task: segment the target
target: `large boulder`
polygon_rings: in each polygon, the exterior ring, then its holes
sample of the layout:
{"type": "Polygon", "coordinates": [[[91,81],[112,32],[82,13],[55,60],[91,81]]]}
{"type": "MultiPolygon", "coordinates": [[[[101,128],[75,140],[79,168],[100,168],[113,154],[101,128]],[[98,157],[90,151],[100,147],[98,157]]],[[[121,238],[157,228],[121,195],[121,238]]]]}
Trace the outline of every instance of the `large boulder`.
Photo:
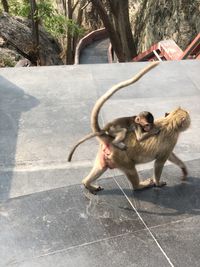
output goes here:
{"type": "MultiPolygon", "coordinates": [[[[31,21],[16,17],[9,16],[6,12],[0,15],[0,36],[7,44],[11,49],[11,47],[21,55],[21,56],[31,60],[31,54],[33,50],[32,32],[31,27],[31,21]]],[[[60,58],[61,49],[55,39],[46,32],[43,27],[39,26],[39,37],[40,49],[39,49],[41,65],[59,65],[64,64],[60,58]]]]}

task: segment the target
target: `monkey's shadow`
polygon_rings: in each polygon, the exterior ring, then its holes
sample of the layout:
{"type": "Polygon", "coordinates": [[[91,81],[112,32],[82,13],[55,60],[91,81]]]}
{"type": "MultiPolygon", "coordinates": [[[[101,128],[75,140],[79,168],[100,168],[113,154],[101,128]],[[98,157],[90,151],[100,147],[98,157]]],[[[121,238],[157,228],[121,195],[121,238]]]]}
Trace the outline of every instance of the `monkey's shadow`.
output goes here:
{"type": "MultiPolygon", "coordinates": [[[[159,188],[154,187],[143,190],[137,191],[133,191],[125,180],[125,177],[120,176],[116,178],[118,182],[123,189],[125,195],[137,210],[143,214],[165,216],[177,216],[185,214],[196,215],[200,215],[200,177],[188,177],[187,181],[182,182],[179,177],[179,184],[178,181],[178,177],[174,177],[176,184],[172,184],[173,175],[168,183],[166,179],[167,184],[165,187],[159,188]]],[[[122,196],[123,192],[118,189],[112,189],[107,190],[105,186],[105,189],[97,194],[102,195],[113,195],[113,197],[120,194],[122,196]]],[[[125,207],[125,209],[129,209],[130,211],[134,211],[132,207],[129,208],[125,207]]],[[[119,208],[124,210],[124,207],[120,206],[119,202],[119,208]]]]}

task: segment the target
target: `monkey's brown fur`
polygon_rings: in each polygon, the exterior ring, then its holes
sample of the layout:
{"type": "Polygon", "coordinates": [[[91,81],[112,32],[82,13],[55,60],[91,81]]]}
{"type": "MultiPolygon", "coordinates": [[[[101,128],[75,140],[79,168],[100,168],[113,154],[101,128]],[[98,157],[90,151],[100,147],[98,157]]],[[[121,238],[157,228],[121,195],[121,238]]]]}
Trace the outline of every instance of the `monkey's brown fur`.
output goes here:
{"type": "MultiPolygon", "coordinates": [[[[84,178],[82,182],[86,188],[93,192],[103,189],[99,186],[92,184],[98,178],[109,168],[117,168],[123,171],[131,183],[134,189],[141,189],[155,185],[158,186],[162,186],[167,183],[160,181],[161,174],[165,163],[168,160],[180,167],[183,174],[183,179],[185,179],[187,175],[187,169],[185,165],[173,152],[174,146],[176,145],[180,132],[185,131],[190,125],[190,117],[187,111],[180,108],[177,108],[168,115],[167,117],[161,118],[155,121],[155,126],[160,129],[159,135],[153,136],[141,143],[136,140],[135,132],[128,133],[124,142],[128,148],[126,151],[122,151],[116,148],[112,145],[112,139],[104,135],[98,137],[100,144],[99,152],[98,152],[94,166],[88,176],[84,178]],[[135,165],[152,161],[155,160],[154,167],[153,178],[150,178],[143,181],[140,181],[135,165]]],[[[98,116],[100,109],[108,97],[108,92],[99,99],[95,105],[91,117],[91,121],[93,132],[101,132],[101,130],[98,121],[98,116]]]]}
{"type": "Polygon", "coordinates": [[[136,135],[138,141],[143,141],[150,137],[150,136],[155,135],[159,133],[159,129],[155,128],[154,124],[147,121],[147,115],[137,115],[139,116],[135,116],[118,118],[106,124],[100,132],[91,133],[87,135],[78,141],[73,147],[70,152],[68,157],[68,161],[70,162],[75,151],[78,146],[87,140],[91,139],[91,138],[100,136],[103,137],[103,135],[113,137],[114,139],[112,142],[113,145],[118,148],[125,151],[126,147],[123,141],[126,136],[127,132],[132,131],[134,131],[136,135]],[[143,120],[143,123],[148,123],[149,127],[149,131],[143,131],[143,127],[140,123],[135,121],[137,118],[141,120],[141,116],[143,120]]]}
{"type": "MultiPolygon", "coordinates": [[[[99,99],[96,103],[92,111],[91,118],[91,125],[93,132],[94,133],[90,133],[78,141],[73,147],[70,152],[68,157],[68,161],[70,162],[75,151],[78,146],[87,140],[91,138],[99,136],[104,137],[102,136],[107,136],[106,132],[108,131],[110,126],[115,125],[113,126],[117,126],[117,118],[116,120],[108,124],[102,129],[101,130],[97,122],[100,109],[105,102],[116,92],[121,89],[137,81],[145,74],[150,70],[159,64],[159,62],[152,62],[152,63],[143,69],[137,74],[132,78],[125,81],[119,83],[111,88],[101,97],[99,99]]],[[[120,121],[122,124],[121,120],[120,121]]]]}
{"type": "MultiPolygon", "coordinates": [[[[102,188],[91,183],[101,176],[111,165],[123,171],[131,183],[134,189],[140,189],[154,185],[159,186],[165,185],[166,183],[160,181],[161,174],[166,160],[168,160],[180,167],[183,174],[183,179],[186,179],[187,173],[187,169],[184,163],[172,152],[177,142],[180,133],[188,128],[190,124],[190,117],[187,111],[179,108],[170,113],[167,117],[156,120],[155,124],[160,130],[159,135],[153,136],[141,143],[137,141],[134,132],[127,135],[125,142],[128,148],[126,151],[122,151],[112,146],[110,140],[104,137],[101,142],[99,151],[97,155],[95,165],[87,177],[83,179],[83,184],[92,192],[103,189],[102,188]],[[135,165],[152,161],[155,160],[154,167],[153,179],[148,179],[144,181],[140,181],[136,170],[135,165]],[[104,144],[109,145],[110,153],[106,158],[103,151],[104,144]]],[[[101,140],[101,136],[97,138],[101,140]]]]}

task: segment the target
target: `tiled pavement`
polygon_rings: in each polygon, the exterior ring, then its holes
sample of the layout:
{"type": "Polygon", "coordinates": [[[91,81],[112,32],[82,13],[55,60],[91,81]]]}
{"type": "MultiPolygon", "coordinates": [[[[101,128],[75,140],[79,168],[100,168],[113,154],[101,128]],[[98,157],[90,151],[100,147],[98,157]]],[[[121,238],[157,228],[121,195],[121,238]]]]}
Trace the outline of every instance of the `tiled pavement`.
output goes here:
{"type": "MultiPolygon", "coordinates": [[[[176,153],[185,161],[189,171],[188,182],[180,182],[180,170],[175,166],[167,163],[162,176],[167,182],[167,186],[160,189],[154,188],[134,193],[123,174],[116,171],[108,171],[99,182],[106,188],[96,195],[88,194],[80,184],[82,179],[88,172],[92,165],[92,161],[98,148],[97,140],[91,140],[79,147],[72,163],[67,163],[66,158],[71,145],[90,130],[90,112],[97,98],[101,95],[112,85],[133,75],[147,63],[137,63],[66,66],[31,68],[13,68],[0,70],[0,208],[0,266],[38,267],[43,266],[73,267],[130,266],[200,266],[200,161],[200,78],[199,73],[200,61],[183,61],[179,62],[163,62],[136,84],[119,92],[102,108],[101,119],[104,124],[115,117],[132,115],[144,109],[150,110],[157,118],[179,105],[189,110],[192,120],[191,128],[182,135],[175,149],[176,153]]],[[[141,177],[149,177],[152,172],[152,163],[138,167],[141,177]]]]}

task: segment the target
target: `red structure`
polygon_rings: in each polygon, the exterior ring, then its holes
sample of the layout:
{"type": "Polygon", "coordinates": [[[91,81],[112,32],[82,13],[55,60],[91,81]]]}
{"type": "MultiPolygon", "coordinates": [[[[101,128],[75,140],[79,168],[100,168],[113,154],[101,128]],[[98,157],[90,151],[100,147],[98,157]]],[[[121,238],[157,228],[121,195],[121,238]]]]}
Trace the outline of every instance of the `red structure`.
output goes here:
{"type": "Polygon", "coordinates": [[[135,61],[152,61],[157,60],[161,61],[170,60],[193,59],[200,59],[200,32],[184,52],[182,50],[173,40],[165,40],[158,43],[152,46],[146,51],[142,53],[141,53],[132,60],[135,61]]]}
{"type": "Polygon", "coordinates": [[[181,57],[178,59],[200,59],[200,32],[196,37],[191,43],[188,47],[183,53],[181,57]]]}

